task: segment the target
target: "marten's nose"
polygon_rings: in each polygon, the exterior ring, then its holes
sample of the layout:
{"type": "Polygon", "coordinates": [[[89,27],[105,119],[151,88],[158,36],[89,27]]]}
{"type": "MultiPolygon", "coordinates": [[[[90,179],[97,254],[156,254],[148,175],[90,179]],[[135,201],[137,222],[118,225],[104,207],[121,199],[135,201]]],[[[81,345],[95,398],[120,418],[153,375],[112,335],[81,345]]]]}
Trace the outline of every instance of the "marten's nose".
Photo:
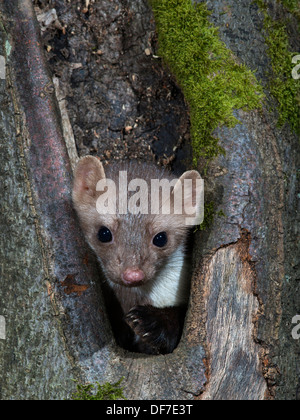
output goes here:
{"type": "Polygon", "coordinates": [[[144,272],[142,270],[135,268],[128,268],[123,272],[122,277],[123,282],[128,286],[133,286],[131,287],[137,286],[144,280],[145,276],[144,272]]]}

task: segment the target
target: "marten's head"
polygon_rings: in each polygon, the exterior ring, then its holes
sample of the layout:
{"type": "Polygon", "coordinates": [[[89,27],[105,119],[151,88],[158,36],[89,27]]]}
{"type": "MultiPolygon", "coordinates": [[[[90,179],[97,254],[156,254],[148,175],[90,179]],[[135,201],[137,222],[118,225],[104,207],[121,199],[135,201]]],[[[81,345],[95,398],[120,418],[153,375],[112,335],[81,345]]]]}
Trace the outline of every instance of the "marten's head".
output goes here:
{"type": "Polygon", "coordinates": [[[75,174],[73,193],[73,202],[87,240],[99,259],[107,279],[112,285],[116,284],[128,287],[137,287],[151,281],[162,268],[173,253],[186,242],[187,233],[192,226],[201,222],[201,198],[203,191],[202,179],[197,171],[189,171],[185,173],[178,179],[166,171],[153,164],[131,162],[109,165],[105,170],[99,159],[91,156],[87,156],[79,161],[75,174]]]}

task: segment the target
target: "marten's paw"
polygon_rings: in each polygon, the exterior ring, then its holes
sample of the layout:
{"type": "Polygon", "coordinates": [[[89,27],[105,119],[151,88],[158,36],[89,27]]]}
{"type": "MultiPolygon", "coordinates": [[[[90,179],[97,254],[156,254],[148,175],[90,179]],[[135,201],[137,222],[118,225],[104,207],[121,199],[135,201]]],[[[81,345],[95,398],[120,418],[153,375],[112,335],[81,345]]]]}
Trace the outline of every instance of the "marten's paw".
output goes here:
{"type": "Polygon", "coordinates": [[[125,320],[134,332],[139,338],[139,347],[138,345],[140,351],[152,354],[159,354],[162,346],[164,346],[164,329],[163,324],[159,318],[157,310],[158,309],[151,306],[137,306],[132,308],[126,316],[125,320]]]}
{"type": "Polygon", "coordinates": [[[177,346],[181,335],[184,316],[184,312],[183,308],[174,307],[166,308],[156,308],[152,306],[136,306],[129,311],[125,318],[125,321],[139,338],[138,345],[138,350],[141,352],[151,354],[164,354],[171,353],[177,346]]]}

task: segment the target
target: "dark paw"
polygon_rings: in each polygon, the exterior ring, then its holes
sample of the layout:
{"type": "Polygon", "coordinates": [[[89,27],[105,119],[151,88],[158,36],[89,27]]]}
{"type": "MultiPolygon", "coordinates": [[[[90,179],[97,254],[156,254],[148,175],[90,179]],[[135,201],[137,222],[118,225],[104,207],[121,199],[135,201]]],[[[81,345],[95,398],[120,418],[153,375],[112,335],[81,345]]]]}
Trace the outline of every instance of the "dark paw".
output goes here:
{"type": "Polygon", "coordinates": [[[161,309],[150,306],[136,306],[129,311],[125,318],[125,321],[139,338],[139,351],[151,354],[164,354],[172,352],[178,343],[180,336],[180,330],[177,313],[175,317],[173,313],[178,309],[174,308],[167,308],[161,309]]]}

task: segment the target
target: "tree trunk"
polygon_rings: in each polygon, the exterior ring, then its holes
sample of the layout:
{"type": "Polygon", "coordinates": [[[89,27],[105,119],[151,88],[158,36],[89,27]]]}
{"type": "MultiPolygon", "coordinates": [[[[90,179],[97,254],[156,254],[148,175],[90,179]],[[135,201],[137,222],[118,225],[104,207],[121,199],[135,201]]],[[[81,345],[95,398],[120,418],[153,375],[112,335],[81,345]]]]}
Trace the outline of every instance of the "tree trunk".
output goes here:
{"type": "MultiPolygon", "coordinates": [[[[191,296],[184,332],[180,346],[170,355],[152,357],[127,353],[116,346],[107,317],[99,281],[99,271],[94,257],[85,243],[71,204],[72,168],[64,139],[61,116],[50,71],[44,55],[39,29],[30,0],[3,1],[1,5],[2,17],[0,55],[6,58],[6,73],[0,72],[1,107],[1,211],[0,215],[1,233],[0,259],[1,263],[0,306],[0,399],[61,399],[69,397],[75,386],[72,379],[82,382],[116,382],[124,375],[124,394],[130,399],[294,399],[299,398],[299,341],[292,337],[292,318],[300,313],[299,290],[299,244],[297,236],[299,188],[299,140],[288,125],[280,129],[276,125],[275,115],[265,108],[260,112],[235,112],[242,124],[230,129],[222,128],[217,134],[227,154],[216,158],[210,167],[206,182],[207,190],[226,217],[216,217],[208,231],[196,233],[191,296]]],[[[213,11],[212,19],[220,26],[222,39],[238,58],[250,66],[255,63],[260,78],[264,80],[268,65],[260,58],[267,56],[267,49],[261,32],[262,17],[250,0],[240,2],[230,1],[229,27],[223,24],[223,1],[207,2],[213,11]]]]}

